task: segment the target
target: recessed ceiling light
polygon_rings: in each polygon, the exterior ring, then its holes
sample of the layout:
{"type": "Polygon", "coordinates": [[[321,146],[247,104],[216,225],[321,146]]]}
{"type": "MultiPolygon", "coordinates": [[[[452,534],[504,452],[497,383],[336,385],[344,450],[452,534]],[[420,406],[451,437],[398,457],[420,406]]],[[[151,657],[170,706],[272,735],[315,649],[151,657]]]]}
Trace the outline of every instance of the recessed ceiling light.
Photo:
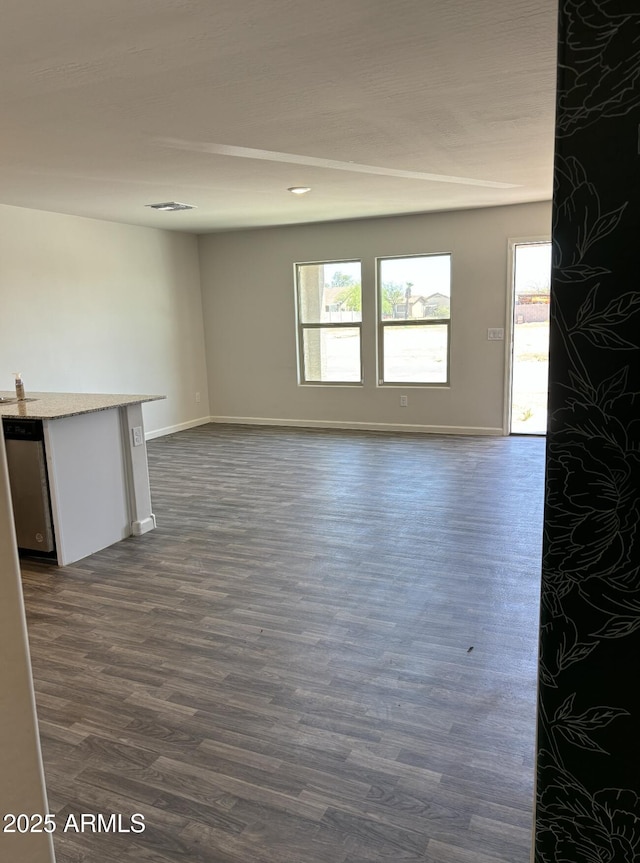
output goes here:
{"type": "Polygon", "coordinates": [[[156,210],[165,211],[169,211],[188,210],[196,208],[195,205],[172,201],[166,202],[149,204],[145,205],[156,210]]]}
{"type": "Polygon", "coordinates": [[[288,187],[288,191],[296,195],[303,195],[311,191],[311,187],[298,186],[300,187],[288,187]]]}

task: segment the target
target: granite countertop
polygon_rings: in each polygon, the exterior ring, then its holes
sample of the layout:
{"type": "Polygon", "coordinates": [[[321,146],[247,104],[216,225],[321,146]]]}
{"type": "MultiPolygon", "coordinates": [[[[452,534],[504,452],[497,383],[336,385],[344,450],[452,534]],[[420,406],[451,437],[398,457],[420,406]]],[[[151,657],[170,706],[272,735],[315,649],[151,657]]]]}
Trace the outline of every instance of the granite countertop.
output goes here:
{"type": "Polygon", "coordinates": [[[0,391],[0,417],[22,417],[41,420],[62,418],[152,401],[166,399],[165,395],[116,394],[31,392],[27,390],[25,401],[15,402],[15,391],[0,391]],[[3,402],[1,399],[9,399],[13,401],[3,402]]]}

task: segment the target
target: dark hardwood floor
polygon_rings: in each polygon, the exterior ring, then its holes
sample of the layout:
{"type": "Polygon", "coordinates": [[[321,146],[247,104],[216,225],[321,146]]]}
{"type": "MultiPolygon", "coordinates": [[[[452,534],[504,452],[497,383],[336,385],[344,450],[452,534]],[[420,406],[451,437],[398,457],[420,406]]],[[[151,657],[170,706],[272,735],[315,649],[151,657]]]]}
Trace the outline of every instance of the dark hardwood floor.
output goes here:
{"type": "Polygon", "coordinates": [[[528,863],[530,854],[544,441],[538,438],[465,438],[209,425],[150,442],[148,448],[157,531],[121,543],[68,568],[23,560],[23,578],[49,802],[59,824],[54,839],[58,863],[397,863],[528,863]],[[62,832],[68,815],[122,813],[125,828],[134,812],[145,815],[144,833],[62,832]]]}

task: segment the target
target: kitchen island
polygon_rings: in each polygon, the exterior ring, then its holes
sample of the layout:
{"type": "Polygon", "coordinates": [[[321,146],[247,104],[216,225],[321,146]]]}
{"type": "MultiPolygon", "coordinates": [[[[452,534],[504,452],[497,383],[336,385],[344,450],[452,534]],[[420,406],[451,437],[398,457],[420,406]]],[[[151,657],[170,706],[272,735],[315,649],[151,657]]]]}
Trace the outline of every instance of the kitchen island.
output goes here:
{"type": "MultiPolygon", "coordinates": [[[[25,401],[17,401],[13,392],[0,392],[0,415],[7,444],[40,440],[44,460],[43,483],[48,489],[54,549],[49,554],[60,565],[70,564],[130,536],[141,535],[155,528],[155,518],[152,511],[142,408],[143,403],[163,399],[160,395],[57,393],[28,392],[25,401]]],[[[21,473],[20,460],[16,459],[13,466],[9,464],[14,510],[17,514],[17,497],[22,497],[26,482],[21,473]]]]}

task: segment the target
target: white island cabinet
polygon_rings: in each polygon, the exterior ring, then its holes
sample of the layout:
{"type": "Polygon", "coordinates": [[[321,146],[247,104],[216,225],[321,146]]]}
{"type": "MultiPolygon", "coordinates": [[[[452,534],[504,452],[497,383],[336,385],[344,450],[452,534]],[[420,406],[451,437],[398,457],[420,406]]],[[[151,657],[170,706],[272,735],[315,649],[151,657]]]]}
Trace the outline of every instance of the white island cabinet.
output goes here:
{"type": "MultiPolygon", "coordinates": [[[[70,564],[132,535],[142,535],[155,527],[155,518],[152,511],[142,408],[143,403],[165,398],[158,395],[131,395],[52,393],[28,393],[25,401],[16,402],[11,393],[0,392],[0,414],[5,432],[29,425],[25,420],[41,426],[55,547],[54,557],[59,565],[70,564]]],[[[21,480],[19,475],[10,481],[18,487],[21,480]]]]}

